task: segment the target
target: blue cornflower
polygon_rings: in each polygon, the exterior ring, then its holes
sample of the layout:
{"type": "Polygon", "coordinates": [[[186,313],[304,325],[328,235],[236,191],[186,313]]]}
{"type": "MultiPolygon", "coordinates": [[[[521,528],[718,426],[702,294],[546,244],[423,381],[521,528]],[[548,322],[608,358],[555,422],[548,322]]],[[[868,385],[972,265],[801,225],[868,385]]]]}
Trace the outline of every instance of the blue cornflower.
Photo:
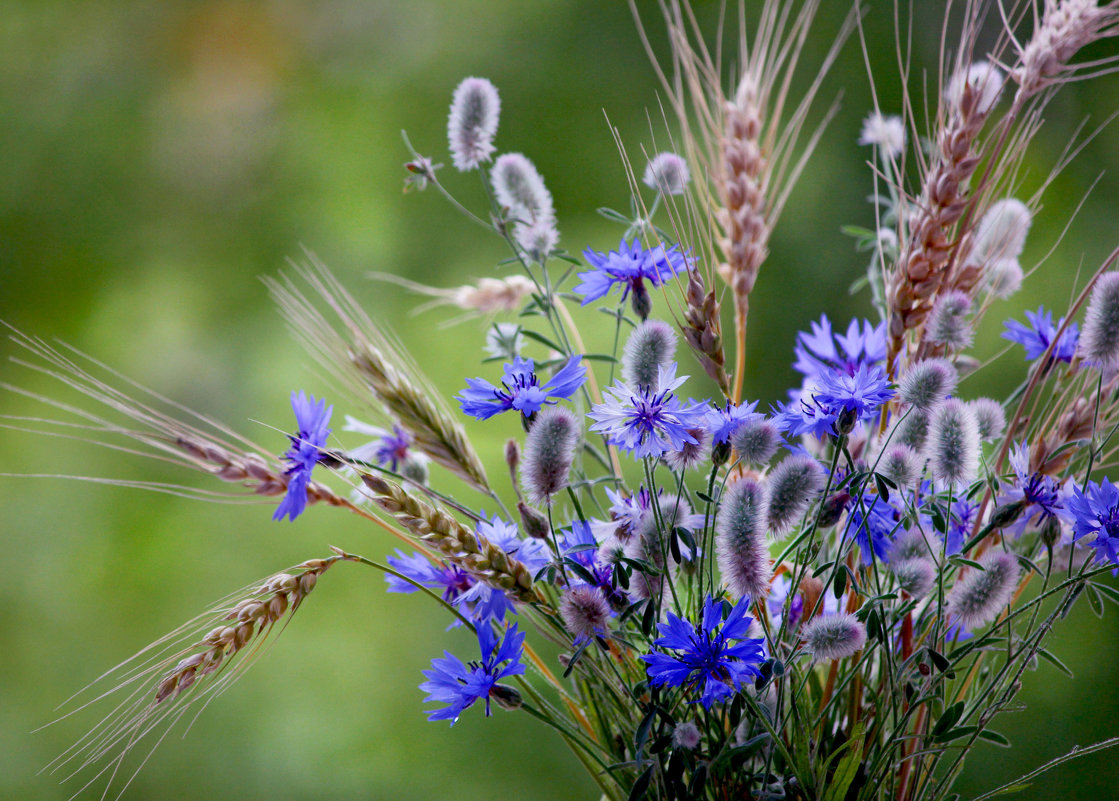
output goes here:
{"type": "Polygon", "coordinates": [[[576,520],[571,523],[569,529],[560,532],[563,536],[559,544],[564,557],[580,565],[593,581],[589,581],[573,570],[568,576],[570,586],[590,585],[599,589],[612,608],[624,608],[627,600],[626,593],[617,587],[613,581],[614,565],[599,559],[598,542],[593,533],[591,524],[576,520]]]}
{"type": "Polygon", "coordinates": [[[880,368],[861,365],[851,374],[842,369],[830,369],[809,380],[796,399],[783,407],[776,421],[779,428],[794,436],[810,433],[821,439],[827,434],[847,433],[857,421],[870,419],[880,406],[895,395],[887,377],[880,368]]]}
{"type": "Polygon", "coordinates": [[[412,449],[414,441],[410,433],[395,423],[391,431],[377,426],[369,425],[346,414],[344,430],[360,433],[373,438],[369,443],[346,452],[349,457],[361,461],[375,461],[378,465],[387,467],[394,472],[399,472],[401,464],[410,459],[417,459],[426,462],[427,458],[423,453],[412,449]]]}
{"type": "Polygon", "coordinates": [[[1064,518],[1067,514],[1062,497],[1060,483],[1053,477],[1030,471],[1030,451],[1028,443],[1019,443],[1009,452],[1009,460],[1016,477],[1016,483],[1005,484],[1006,492],[997,499],[1000,505],[1011,503],[1022,503],[1022,509],[1019,518],[1007,529],[1016,536],[1020,535],[1028,525],[1035,524],[1039,527],[1051,518],[1064,518]]]}
{"type": "MultiPolygon", "coordinates": [[[[1026,352],[1026,360],[1031,361],[1042,356],[1054,340],[1058,330],[1065,321],[1063,317],[1054,325],[1051,312],[1040,306],[1036,312],[1025,310],[1025,315],[1029,321],[1029,327],[1015,320],[1005,321],[1006,330],[1002,333],[1002,337],[1022,345],[1026,352]]],[[[1050,355],[1051,360],[1070,362],[1075,354],[1079,336],[1079,329],[1077,323],[1071,323],[1063,333],[1050,355]]]]}
{"type": "Polygon", "coordinates": [[[287,515],[293,522],[304,510],[307,503],[307,490],[313,469],[318,462],[331,430],[328,426],[334,406],[326,406],[325,399],[316,400],[313,396],[309,398],[301,391],[292,393],[291,400],[297,423],[297,433],[289,436],[292,445],[282,458],[291,464],[285,471],[288,482],[285,496],[273,515],[273,520],[281,520],[287,515]]]}
{"type": "Polygon", "coordinates": [[[587,247],[583,255],[594,269],[579,274],[582,283],[574,288],[574,292],[584,296],[582,306],[603,297],[619,284],[623,286],[622,301],[626,299],[631,291],[641,293],[645,291],[644,280],[655,286],[659,286],[690,266],[693,261],[688,254],[681,253],[676,245],[666,249],[662,244],[646,251],[636,239],[630,245],[622,238],[618,250],[607,253],[599,253],[587,247]]]}
{"type": "Polygon", "coordinates": [[[764,415],[755,412],[758,402],[736,405],[728,401],[724,407],[712,406],[706,416],[705,425],[712,438],[712,444],[717,445],[728,442],[735,432],[744,425],[764,419],[764,415]]]}
{"type": "Polygon", "coordinates": [[[877,495],[866,494],[850,500],[846,535],[854,537],[860,548],[862,563],[869,566],[875,558],[884,562],[888,561],[888,551],[895,531],[899,528],[900,513],[890,502],[877,495]]]}
{"type": "Polygon", "coordinates": [[[613,534],[624,543],[638,529],[651,510],[651,497],[649,491],[643,486],[629,497],[608,487],[603,488],[612,504],[608,511],[614,527],[613,534]]]}
{"type": "Polygon", "coordinates": [[[505,365],[502,381],[503,389],[481,378],[467,379],[467,388],[454,398],[459,401],[463,412],[482,420],[515,408],[527,417],[533,415],[546,403],[556,403],[551,398],[569,399],[586,379],[586,369],[580,364],[582,356],[576,355],[549,381],[541,387],[534,371],[534,360],[515,356],[513,362],[505,365]]]}
{"type": "Polygon", "coordinates": [[[478,523],[476,529],[480,539],[485,539],[501,548],[504,552],[515,558],[526,566],[533,575],[550,562],[551,558],[547,548],[541,540],[521,538],[518,526],[514,523],[504,521],[497,514],[487,521],[483,513],[482,519],[478,523]]]}
{"type": "Polygon", "coordinates": [[[808,377],[820,376],[838,369],[848,374],[853,374],[861,367],[884,367],[887,354],[887,347],[885,323],[873,325],[868,320],[851,320],[845,335],[833,335],[831,324],[826,315],[822,315],[819,323],[811,322],[811,333],[799,332],[797,337],[795,369],[808,377]]]}
{"type": "MultiPolygon", "coordinates": [[[[465,664],[455,656],[445,651],[444,658],[437,658],[432,661],[431,669],[422,672],[427,679],[419,688],[429,694],[423,701],[447,705],[428,712],[428,721],[450,720],[452,727],[463,711],[480,699],[485,699],[486,716],[491,715],[490,698],[502,689],[498,683],[501,679],[525,673],[525,667],[520,661],[525,634],[518,631],[516,624],[509,629],[499,645],[489,623],[476,627],[482,660],[465,664]],[[503,662],[509,662],[505,667],[500,667],[503,662]]],[[[504,688],[506,697],[515,692],[510,688],[504,688]]]]}
{"type": "Polygon", "coordinates": [[[1087,543],[1096,550],[1096,558],[1102,562],[1110,562],[1119,565],[1119,489],[1105,477],[1102,483],[1088,482],[1086,493],[1075,487],[1072,496],[1068,501],[1068,507],[1074,522],[1074,541],[1089,535],[1095,535],[1095,539],[1087,543]]]}
{"type": "Polygon", "coordinates": [[[697,624],[681,619],[671,612],[667,613],[667,622],[659,624],[660,637],[653,642],[657,648],[676,651],[675,655],[657,652],[640,656],[646,663],[650,683],[655,686],[686,687],[694,694],[700,693],[699,702],[709,708],[715,703],[732,697],[746,679],[761,675],[755,666],[763,661],[762,638],[749,639],[749,628],[754,620],[746,615],[750,602],[747,597],[741,598],[724,618],[724,604],[709,595],[705,602],[701,623],[697,624]]]}
{"type": "Polygon", "coordinates": [[[685,382],[687,376],[675,378],[676,364],[659,367],[659,380],[656,388],[646,386],[634,388],[620,381],[605,391],[610,396],[606,402],[594,406],[587,416],[596,421],[589,429],[604,432],[611,443],[624,450],[633,452],[636,458],[659,457],[671,451],[678,451],[686,444],[698,444],[697,440],[688,430],[701,427],[708,409],[705,404],[694,403],[685,407],[671,392],[685,382]]]}

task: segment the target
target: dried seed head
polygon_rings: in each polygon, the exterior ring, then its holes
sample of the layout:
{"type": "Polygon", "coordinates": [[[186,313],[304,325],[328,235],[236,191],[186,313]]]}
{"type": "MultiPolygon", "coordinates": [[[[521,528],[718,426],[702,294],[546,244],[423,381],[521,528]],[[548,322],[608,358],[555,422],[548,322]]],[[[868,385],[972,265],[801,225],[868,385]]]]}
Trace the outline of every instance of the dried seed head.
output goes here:
{"type": "Polygon", "coordinates": [[[749,597],[755,599],[766,597],[772,573],[768,551],[765,542],[765,532],[768,516],[767,504],[763,486],[749,479],[741,479],[724,490],[716,522],[716,549],[719,568],[733,598],[749,597]]]}
{"type": "Polygon", "coordinates": [[[770,420],[758,419],[746,423],[739,427],[732,435],[730,441],[740,460],[748,464],[759,465],[767,464],[776,451],[780,440],[776,426],[770,420]]]}
{"type": "Polygon", "coordinates": [[[973,255],[974,259],[981,263],[986,263],[1008,259],[1016,259],[1021,255],[1032,219],[1032,215],[1026,204],[1014,198],[1006,198],[992,204],[981,220],[975,232],[973,255]]]}
{"type": "Polygon", "coordinates": [[[578,641],[602,635],[605,631],[610,615],[610,608],[606,599],[598,588],[587,585],[582,585],[566,590],[560,601],[560,614],[566,628],[578,641]]]}
{"type": "Polygon", "coordinates": [[[1105,273],[1097,279],[1090,298],[1079,342],[1079,354],[1086,360],[1109,369],[1119,363],[1119,271],[1105,273]]]}
{"type": "Polygon", "coordinates": [[[685,721],[677,724],[674,728],[672,737],[674,746],[689,750],[694,750],[699,744],[701,735],[695,723],[691,721],[685,721]]]}
{"type": "Polygon", "coordinates": [[[904,444],[896,444],[889,447],[883,454],[878,466],[877,471],[888,478],[896,484],[898,488],[903,490],[915,487],[920,476],[923,461],[915,450],[904,444]]]}
{"type": "Polygon", "coordinates": [[[784,533],[798,521],[823,488],[825,481],[824,470],[815,459],[807,456],[793,455],[782,460],[768,476],[768,518],[769,526],[775,534],[784,533]]]}
{"type": "Polygon", "coordinates": [[[684,159],[674,153],[668,152],[662,152],[653,157],[648,163],[643,176],[643,183],[650,187],[668,195],[678,195],[683,194],[690,179],[689,169],[684,159]]]}
{"type": "Polygon", "coordinates": [[[451,292],[450,302],[459,308],[484,314],[519,311],[524,301],[534,290],[535,286],[530,279],[522,275],[513,275],[503,279],[485,277],[479,280],[477,285],[464,285],[455,289],[446,291],[451,292]]]}
{"type": "Polygon", "coordinates": [[[926,447],[932,473],[935,479],[946,484],[957,485],[967,484],[974,480],[978,472],[980,449],[979,427],[975,413],[967,404],[956,399],[949,399],[937,406],[930,415],[928,439],[926,447]]]}
{"type": "Polygon", "coordinates": [[[853,614],[832,614],[818,616],[806,623],[800,631],[808,650],[816,659],[839,659],[853,656],[862,649],[866,641],[866,628],[853,614]]]}
{"type": "Polygon", "coordinates": [[[530,224],[539,220],[554,220],[553,199],[545,186],[543,180],[530,160],[520,153],[507,153],[498,157],[491,171],[491,180],[496,198],[501,205],[509,210],[512,218],[524,224],[530,224]]]}
{"type": "Polygon", "coordinates": [[[979,429],[980,439],[986,442],[1000,440],[1006,427],[1006,417],[1002,405],[994,399],[988,398],[979,398],[968,402],[969,406],[975,415],[979,429]]]}
{"type": "Polygon", "coordinates": [[[995,297],[1002,299],[1006,299],[1012,296],[1021,288],[1024,278],[1024,273],[1017,258],[1011,258],[989,262],[985,271],[985,283],[989,292],[995,297]]]}
{"type": "Polygon", "coordinates": [[[558,406],[546,406],[538,412],[527,435],[521,471],[522,483],[530,501],[534,503],[550,502],[551,497],[568,485],[568,478],[580,432],[578,423],[574,414],[566,408],[558,406]]]}
{"type": "Polygon", "coordinates": [[[948,598],[948,610],[959,618],[961,624],[968,630],[975,630],[994,620],[1009,602],[1015,590],[1020,574],[1020,567],[1015,554],[997,550],[990,551],[979,560],[984,570],[970,570],[957,580],[948,598]]]}
{"type": "Polygon", "coordinates": [[[952,77],[945,92],[946,100],[954,107],[961,110],[967,117],[972,114],[987,115],[999,100],[1003,88],[1004,76],[997,68],[985,61],[979,61],[957,71],[952,77]]]}
{"type": "Polygon", "coordinates": [[[913,364],[902,377],[899,383],[899,397],[919,410],[928,411],[955,391],[958,378],[955,368],[948,360],[941,358],[930,358],[913,364]]]}
{"type": "Polygon", "coordinates": [[[972,304],[967,294],[957,289],[941,295],[934,304],[926,323],[924,339],[933,344],[958,350],[967,348],[972,344],[973,338],[972,328],[967,318],[971,311],[972,304]]]}
{"type": "Polygon", "coordinates": [[[493,142],[498,126],[500,103],[498,92],[491,82],[483,78],[470,77],[462,81],[455,90],[448,119],[448,139],[454,165],[460,171],[474,170],[490,158],[495,150],[493,142]]]}
{"type": "Polygon", "coordinates": [[[622,374],[624,382],[632,387],[649,387],[655,390],[657,386],[659,371],[671,363],[676,349],[676,336],[670,325],[658,320],[646,320],[635,328],[627,340],[622,357],[622,374]]]}
{"type": "Polygon", "coordinates": [[[914,598],[921,598],[928,594],[935,585],[936,581],[936,565],[928,558],[913,558],[897,562],[890,561],[889,566],[894,574],[900,588],[914,598]]]}

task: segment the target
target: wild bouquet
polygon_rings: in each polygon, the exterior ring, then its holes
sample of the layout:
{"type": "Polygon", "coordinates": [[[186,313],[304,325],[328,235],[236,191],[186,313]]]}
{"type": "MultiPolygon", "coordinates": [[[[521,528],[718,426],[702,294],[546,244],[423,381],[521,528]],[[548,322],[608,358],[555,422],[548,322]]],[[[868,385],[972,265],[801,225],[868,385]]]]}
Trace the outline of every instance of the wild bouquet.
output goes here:
{"type": "MultiPolygon", "coordinates": [[[[467,376],[449,409],[407,354],[316,259],[268,284],[291,329],[335,382],[327,399],[295,391],[289,448],[281,457],[150,392],[131,397],[99,363],[16,332],[26,363],[102,405],[97,411],[43,398],[69,418],[40,426],[77,426],[94,439],[190,467],[274,502],[277,522],[337,508],[399,537],[404,547],[379,560],[336,548],[249,588],[120,666],[115,707],[58,765],[88,770],[110,788],[130,752],[197,711],[238,677],[270,635],[287,625],[327,571],[343,562],[380,570],[392,591],[425,595],[476,636],[476,649],[434,658],[420,685],[431,721],[510,709],[554,730],[609,799],[949,799],[965,758],[979,740],[1007,745],[996,724],[1039,659],[1064,667],[1045,641],[1076,601],[1119,602],[1111,576],[1119,563],[1119,490],[1109,480],[1119,422],[1119,276],[1113,256],[1090,275],[1061,317],[1042,307],[1007,322],[1004,336],[1024,349],[1028,369],[1007,401],[968,396],[959,381],[979,366],[969,354],[977,321],[1020,288],[1026,273],[1018,261],[1040,196],[1015,198],[1023,155],[1061,84],[1109,70],[1116,57],[1080,59],[1082,49],[1119,32],[1119,6],[1079,0],[964,6],[928,111],[916,103],[868,115],[859,144],[872,148],[876,228],[856,233],[871,258],[865,278],[879,319],[811,322],[792,348],[802,384],[765,410],[744,385],[750,296],[786,201],[823,129],[804,131],[816,87],[837,51],[826,54],[810,92],[797,99],[788,89],[817,3],[795,6],[771,1],[743,32],[731,68],[708,49],[687,5],[665,3],[670,57],[658,68],[679,146],[651,157],[632,182],[631,212],[604,211],[620,228],[617,247],[587,246],[579,259],[561,249],[553,198],[529,157],[497,149],[500,96],[488,79],[468,78],[454,91],[447,128],[453,170],[478,174],[489,207],[471,209],[450,194],[433,159],[413,153],[407,186],[436,190],[509,247],[498,275],[451,291],[406,284],[466,311],[505,316],[485,331],[486,360],[467,376]],[[508,474],[490,477],[467,432],[501,414],[519,418],[524,430],[501,454],[508,474]],[[610,314],[613,339],[601,353],[586,347],[577,314],[610,314]],[[457,481],[462,491],[437,490],[428,480],[436,470],[457,481]],[[356,414],[339,427],[333,405],[346,399],[356,414]]],[[[835,47],[856,28],[862,10],[855,8],[835,47]]]]}

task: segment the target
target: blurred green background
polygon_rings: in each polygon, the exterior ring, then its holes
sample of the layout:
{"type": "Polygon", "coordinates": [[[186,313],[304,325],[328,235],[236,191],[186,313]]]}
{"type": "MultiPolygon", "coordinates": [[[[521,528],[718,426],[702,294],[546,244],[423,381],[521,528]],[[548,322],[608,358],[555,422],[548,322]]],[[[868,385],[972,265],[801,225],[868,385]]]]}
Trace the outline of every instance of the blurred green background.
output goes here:
{"type": "MultiPolygon", "coordinates": [[[[169,2],[11,0],[0,20],[0,318],[35,335],[63,340],[280,452],[292,388],[332,394],[283,328],[258,277],[275,274],[307,247],[325,259],[375,315],[392,323],[448,399],[469,375],[495,373],[479,366],[481,325],[437,328],[453,311],[405,314],[419,299],[364,276],[374,269],[441,287],[495,274],[503,245],[456,214],[433,193],[402,195],[403,128],[420,151],[446,164],[445,114],[454,85],[467,74],[488,76],[502,91],[501,147],[533,158],[554,195],[564,247],[608,249],[622,232],[595,214],[596,206],[628,207],[624,172],[605,118],[618,128],[639,169],[642,151],[666,142],[653,75],[624,4],[535,0],[169,2]]],[[[590,781],[549,730],[513,714],[467,714],[454,729],[423,720],[419,673],[444,647],[464,653],[470,642],[424,600],[385,593],[381,577],[356,565],[332,569],[284,635],[246,677],[201,715],[187,738],[169,737],[130,787],[127,798],[298,799],[595,798],[590,781]]],[[[0,798],[66,799],[80,787],[36,772],[97,721],[80,715],[34,734],[61,701],[116,663],[233,590],[337,544],[379,558],[396,543],[358,520],[318,507],[293,524],[270,522],[271,505],[221,506],[72,481],[0,478],[4,579],[0,583],[0,798]]],[[[824,311],[841,321],[870,311],[866,295],[848,298],[846,288],[865,266],[840,225],[871,225],[869,152],[854,144],[870,102],[863,53],[851,41],[825,83],[817,114],[842,89],[843,105],[786,210],[752,302],[748,396],[768,403],[785,395],[795,332],[824,311]]],[[[1119,733],[1117,614],[1099,621],[1082,605],[1057,633],[1053,648],[1078,674],[1072,682],[1046,664],[1027,676],[1021,699],[1030,707],[996,724],[1017,743],[1011,752],[980,746],[961,789],[974,795],[1072,747],[1119,733]]],[[[983,325],[977,350],[984,358],[1001,352],[1001,320],[1040,303],[1063,307],[1079,269],[1094,269],[1113,245],[1119,184],[1119,131],[1112,125],[1093,141],[1047,190],[1023,260],[1028,265],[1056,249],[1020,295],[996,307],[983,325]],[[1069,215],[1098,178],[1078,217],[1069,215]]],[[[3,472],[72,474],[208,484],[202,478],[76,442],[0,430],[3,472]]],[[[1040,184],[1085,117],[1091,130],[1119,108],[1119,79],[1069,86],[1051,106],[1022,181],[1028,194],[1040,184]]],[[[1053,772],[1022,797],[1078,799],[1113,797],[1117,756],[1103,753],[1053,772]]],[[[899,108],[891,3],[873,4],[864,28],[883,110],[899,108]]],[[[964,392],[1004,395],[1023,369],[1020,352],[1005,354],[964,392]]],[[[936,65],[941,12],[926,8],[914,28],[915,64],[936,65]]],[[[807,47],[806,63],[815,64],[841,25],[845,3],[826,3],[807,47]]],[[[481,452],[496,455],[516,421],[469,425],[481,452]]],[[[16,349],[4,342],[0,380],[41,391],[49,384],[6,360],[16,349]]],[[[468,206],[482,208],[477,180],[447,168],[441,176],[468,206]]],[[[41,416],[44,406],[3,391],[0,413],[41,416]]],[[[660,30],[654,4],[643,4],[655,41],[660,30]]]]}

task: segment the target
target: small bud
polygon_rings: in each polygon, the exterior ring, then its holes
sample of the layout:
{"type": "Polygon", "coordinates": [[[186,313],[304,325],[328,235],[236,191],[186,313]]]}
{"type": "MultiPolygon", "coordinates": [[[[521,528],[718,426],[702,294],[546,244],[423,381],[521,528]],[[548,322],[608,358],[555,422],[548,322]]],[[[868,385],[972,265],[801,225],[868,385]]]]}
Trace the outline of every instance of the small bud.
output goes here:
{"type": "Polygon", "coordinates": [[[819,515],[818,523],[818,527],[824,529],[829,528],[837,524],[851,499],[850,494],[843,490],[832,495],[823,502],[819,515]]]}
{"type": "Polygon", "coordinates": [[[801,632],[808,650],[817,659],[839,659],[853,656],[863,648],[866,642],[866,628],[853,614],[832,614],[818,616],[806,623],[801,632]]]}
{"type": "Polygon", "coordinates": [[[582,585],[566,590],[560,601],[560,615],[567,630],[579,641],[604,634],[611,613],[609,605],[603,594],[598,588],[587,585],[582,585]]]}
{"type": "Polygon", "coordinates": [[[690,179],[690,173],[686,162],[680,156],[670,152],[662,152],[653,157],[648,163],[642,179],[644,184],[667,195],[678,195],[683,194],[690,179]]]}
{"type": "Polygon", "coordinates": [[[950,395],[954,393],[958,379],[956,370],[948,360],[941,358],[930,358],[913,364],[901,379],[899,386],[899,397],[917,409],[927,411],[950,395]]]}
{"type": "Polygon", "coordinates": [[[1022,253],[1031,222],[1031,212],[1025,204],[1015,198],[1006,198],[992,204],[981,220],[975,232],[973,254],[973,259],[982,264],[1006,260],[1017,260],[1022,253]]]}
{"type": "Polygon", "coordinates": [[[973,631],[993,621],[1010,601],[1020,576],[1020,568],[1016,555],[1004,551],[994,550],[987,553],[980,560],[983,570],[971,569],[958,579],[948,598],[948,609],[958,617],[962,626],[973,631]]]}
{"type": "Polygon", "coordinates": [[[836,421],[835,426],[837,433],[841,436],[848,434],[853,430],[855,425],[858,421],[859,413],[856,408],[844,407],[840,413],[836,421]]]}
{"type": "Polygon", "coordinates": [[[978,398],[968,403],[976,417],[981,440],[987,442],[994,441],[1001,438],[1006,426],[1006,416],[1001,404],[990,398],[978,398]]]}
{"type": "Polygon", "coordinates": [[[1042,543],[1049,549],[1054,548],[1061,540],[1062,533],[1060,519],[1054,515],[1048,515],[1039,532],[1039,537],[1042,543]]]}
{"type": "Polygon", "coordinates": [[[400,472],[403,477],[408,479],[417,484],[422,485],[426,484],[429,476],[429,472],[426,459],[411,454],[405,458],[400,467],[400,472]]]}
{"type": "Polygon", "coordinates": [[[784,533],[801,518],[811,503],[822,489],[825,482],[825,472],[816,460],[810,457],[793,455],[786,458],[768,475],[768,515],[769,527],[777,534],[784,533]]]}
{"type": "Polygon", "coordinates": [[[642,281],[632,287],[630,296],[633,312],[643,321],[647,319],[652,307],[652,301],[648,289],[642,281]]]}
{"type": "Polygon", "coordinates": [[[992,65],[984,61],[979,61],[957,71],[952,77],[945,93],[946,100],[967,116],[974,114],[987,115],[998,101],[1003,87],[1004,79],[1002,73],[992,65]]]}
{"type": "Polygon", "coordinates": [[[967,318],[971,311],[971,301],[966,293],[956,290],[945,293],[937,298],[926,322],[924,339],[932,344],[959,350],[971,346],[974,336],[967,318]]]}
{"type": "Polygon", "coordinates": [[[539,539],[548,539],[550,530],[547,518],[542,514],[536,510],[530,507],[522,501],[519,501],[517,505],[521,520],[522,528],[526,535],[532,538],[539,539]]]}
{"type": "Polygon", "coordinates": [[[765,530],[768,517],[767,503],[763,486],[749,479],[741,479],[724,490],[716,520],[716,549],[719,568],[733,598],[749,597],[753,599],[766,598],[772,572],[765,542],[765,530]]]}
{"type": "Polygon", "coordinates": [[[675,333],[669,325],[659,320],[646,320],[635,328],[626,342],[622,358],[622,375],[624,382],[633,387],[649,387],[656,389],[660,369],[667,366],[672,362],[677,342],[675,333]]]}
{"type": "Polygon", "coordinates": [[[676,747],[688,750],[693,750],[698,746],[701,739],[701,735],[695,723],[690,721],[685,721],[677,724],[674,728],[672,737],[673,743],[676,747]]]}
{"type": "Polygon", "coordinates": [[[526,438],[524,458],[521,468],[522,483],[529,498],[533,503],[550,502],[551,497],[568,485],[568,478],[580,432],[575,415],[564,407],[556,406],[546,406],[537,413],[526,438]]]}
{"type": "Polygon", "coordinates": [[[924,558],[915,558],[896,562],[891,562],[889,566],[898,582],[900,588],[914,598],[921,598],[928,594],[936,584],[936,567],[931,560],[924,558]]]}
{"type": "Polygon", "coordinates": [[[930,416],[928,440],[926,447],[932,473],[935,479],[945,484],[964,485],[974,480],[978,472],[980,445],[978,422],[974,413],[966,404],[956,399],[949,399],[937,406],[930,416]]]}
{"type": "Polygon", "coordinates": [[[509,438],[506,443],[504,450],[504,455],[506,463],[511,473],[515,473],[520,461],[520,449],[518,443],[514,438],[509,438]]]}
{"type": "Polygon", "coordinates": [[[771,421],[762,419],[756,419],[745,423],[732,434],[730,441],[740,460],[748,464],[761,466],[769,462],[777,449],[780,438],[777,429],[771,421]]]}
{"type": "Polygon", "coordinates": [[[1085,360],[1107,368],[1115,367],[1119,362],[1119,271],[1106,273],[1098,278],[1091,294],[1079,342],[1079,353],[1085,360]]]}
{"type": "Polygon", "coordinates": [[[404,192],[406,193],[412,190],[424,191],[430,182],[435,181],[435,171],[443,166],[442,164],[433,164],[430,158],[419,156],[415,160],[405,163],[405,168],[409,173],[404,182],[404,192]]]}
{"type": "Polygon", "coordinates": [[[494,684],[490,691],[489,695],[502,709],[509,710],[514,710],[519,708],[523,705],[523,701],[519,691],[506,685],[498,684],[494,684]]]}
{"type": "Polygon", "coordinates": [[[491,82],[483,78],[470,77],[463,80],[455,90],[448,119],[448,139],[454,165],[460,171],[474,170],[490,158],[496,149],[493,142],[498,126],[500,103],[498,92],[491,82]]]}
{"type": "Polygon", "coordinates": [[[1000,530],[1009,526],[1019,519],[1026,505],[1024,500],[1020,500],[998,506],[992,514],[989,523],[989,527],[993,530],[1000,530]]]}

